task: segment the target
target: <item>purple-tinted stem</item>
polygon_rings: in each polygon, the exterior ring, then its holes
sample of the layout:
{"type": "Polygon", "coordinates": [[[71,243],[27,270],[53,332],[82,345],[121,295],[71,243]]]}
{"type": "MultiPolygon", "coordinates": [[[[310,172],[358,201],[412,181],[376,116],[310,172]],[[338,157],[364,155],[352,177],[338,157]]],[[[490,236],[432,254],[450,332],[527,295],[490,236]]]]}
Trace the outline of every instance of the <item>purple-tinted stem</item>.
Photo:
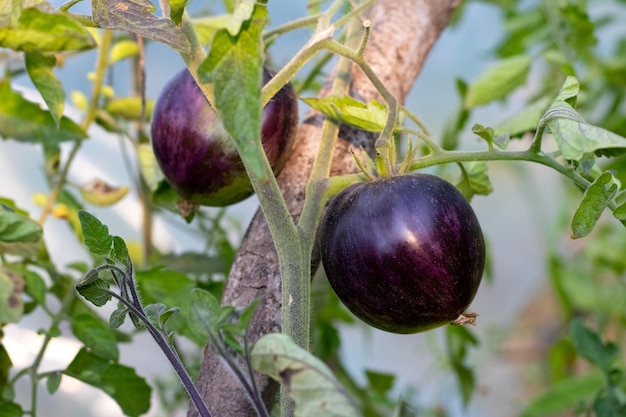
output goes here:
{"type": "Polygon", "coordinates": [[[212,417],[184,366],[180,358],[164,338],[160,331],[153,325],[147,317],[142,307],[137,308],[134,304],[123,298],[113,291],[106,291],[121,302],[142,321],[157,344],[161,349],[173,367],[179,378],[182,384],[192,401],[195,405],[201,417],[212,417]]]}

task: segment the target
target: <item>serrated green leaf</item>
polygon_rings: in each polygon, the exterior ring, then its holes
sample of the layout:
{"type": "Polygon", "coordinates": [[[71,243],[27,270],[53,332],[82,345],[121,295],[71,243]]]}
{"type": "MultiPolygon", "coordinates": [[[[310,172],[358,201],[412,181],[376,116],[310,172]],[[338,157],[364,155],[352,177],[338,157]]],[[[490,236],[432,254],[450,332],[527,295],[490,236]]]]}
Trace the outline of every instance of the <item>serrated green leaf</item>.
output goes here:
{"type": "Polygon", "coordinates": [[[103,322],[90,315],[82,314],[72,318],[71,324],[72,332],[85,346],[93,354],[101,358],[110,360],[117,361],[119,357],[119,353],[116,338],[110,327],[103,322]]]}
{"type": "Polygon", "coordinates": [[[613,199],[617,192],[618,187],[612,174],[608,172],[605,172],[595,179],[585,192],[582,200],[572,219],[570,236],[574,239],[585,237],[592,231],[604,210],[613,199]]]}
{"type": "Polygon", "coordinates": [[[62,381],[62,375],[64,375],[60,372],[59,371],[55,372],[49,373],[46,379],[46,386],[48,393],[53,394],[57,391],[62,381]]]}
{"type": "Polygon", "coordinates": [[[382,131],[387,119],[387,111],[384,105],[375,101],[364,103],[347,96],[341,97],[332,96],[321,98],[307,98],[302,100],[313,108],[319,111],[335,121],[348,124],[363,130],[374,132],[378,132],[382,131]]]}
{"type": "Polygon", "coordinates": [[[79,352],[63,373],[102,390],[115,400],[125,414],[131,417],[138,417],[148,411],[150,407],[151,388],[142,377],[138,376],[133,369],[96,356],[83,348],[79,352]]]}
{"type": "Polygon", "coordinates": [[[165,44],[184,53],[188,53],[190,49],[190,43],[182,31],[172,20],[155,16],[151,13],[155,11],[154,5],[148,0],[92,0],[92,15],[95,23],[104,29],[119,30],[134,33],[165,44]]]}
{"type": "Polygon", "coordinates": [[[38,52],[27,52],[25,55],[25,65],[30,78],[33,83],[41,95],[49,110],[58,128],[60,127],[61,119],[63,114],[66,95],[62,85],[52,70],[56,64],[56,58],[51,55],[44,55],[38,52]]]}
{"type": "Polygon", "coordinates": [[[23,313],[24,305],[22,293],[24,288],[24,281],[21,275],[7,269],[0,269],[0,323],[13,323],[18,322],[21,318],[23,313]]]}
{"type": "Polygon", "coordinates": [[[531,64],[531,58],[526,55],[519,55],[503,59],[495,63],[488,68],[472,83],[468,87],[464,100],[464,109],[470,109],[481,106],[490,102],[504,97],[519,86],[524,84],[531,64]]]}
{"type": "Polygon", "coordinates": [[[112,312],[109,320],[109,324],[111,328],[116,329],[120,327],[124,322],[127,315],[129,311],[127,307],[120,302],[117,309],[112,312]]]}
{"type": "Polygon", "coordinates": [[[113,236],[113,247],[111,251],[111,255],[114,261],[123,265],[125,271],[128,275],[132,275],[133,268],[132,261],[127,248],[125,241],[121,238],[117,236],[113,236]]]}
{"type": "Polygon", "coordinates": [[[26,52],[43,52],[76,51],[91,49],[96,46],[96,42],[84,26],[69,17],[52,13],[47,13],[35,8],[24,8],[21,13],[16,25],[5,27],[0,27],[0,47],[3,47],[26,52]]]}
{"type": "Polygon", "coordinates": [[[106,304],[112,297],[108,291],[110,287],[109,283],[102,279],[98,278],[87,283],[80,282],[76,287],[77,291],[86,299],[96,306],[100,307],[106,304]]]}
{"type": "Polygon", "coordinates": [[[109,233],[108,227],[101,222],[94,216],[83,210],[78,211],[78,215],[83,235],[83,240],[85,244],[91,252],[97,255],[107,256],[110,254],[113,241],[113,237],[109,233]]]}
{"type": "Polygon", "coordinates": [[[494,191],[488,175],[488,169],[487,164],[483,161],[461,163],[461,177],[456,184],[457,187],[469,202],[474,195],[487,195],[494,191]]]}
{"type": "Polygon", "coordinates": [[[237,148],[248,170],[253,171],[257,177],[262,175],[262,162],[258,157],[262,119],[262,105],[260,97],[262,82],[264,54],[262,32],[269,19],[265,4],[256,4],[251,19],[245,23],[236,38],[223,29],[217,32],[208,55],[198,69],[198,73],[202,82],[213,82],[216,109],[222,120],[226,130],[237,144],[237,148]]]}
{"type": "Polygon", "coordinates": [[[147,304],[144,308],[146,315],[154,325],[158,328],[163,328],[166,323],[172,316],[174,314],[180,311],[180,309],[176,307],[172,308],[168,308],[165,304],[161,303],[156,303],[154,304],[147,304]]]}
{"type": "Polygon", "coordinates": [[[50,112],[44,110],[38,105],[23,98],[21,94],[13,92],[7,80],[0,82],[0,119],[0,137],[7,139],[12,139],[24,142],[35,142],[45,144],[52,144],[67,141],[73,141],[83,139],[88,136],[74,121],[62,115],[58,129],[50,112]]]}
{"type": "Polygon", "coordinates": [[[574,319],[570,327],[569,336],[578,354],[594,365],[606,372],[608,372],[613,361],[617,358],[618,352],[617,348],[613,343],[604,344],[601,340],[598,334],[588,328],[578,319],[574,319]]]}
{"type": "Polygon", "coordinates": [[[139,52],[139,47],[137,42],[130,40],[126,39],[117,42],[112,46],[109,55],[108,65],[112,65],[121,60],[137,55],[139,52]]]}
{"type": "Polygon", "coordinates": [[[359,409],[346,391],[336,379],[328,367],[320,360],[304,349],[298,347],[288,335],[277,333],[272,333],[264,336],[256,342],[251,353],[252,366],[258,371],[281,383],[290,397],[295,401],[295,417],[317,417],[321,416],[352,417],[362,415],[359,409]]]}
{"type": "Polygon", "coordinates": [[[153,269],[136,271],[135,276],[138,288],[142,296],[143,301],[146,305],[151,304],[162,303],[168,306],[176,307],[180,308],[180,312],[172,316],[168,321],[168,329],[174,331],[178,334],[189,338],[194,342],[202,345],[206,343],[206,333],[202,327],[199,333],[196,331],[201,324],[195,322],[194,316],[192,314],[192,291],[195,287],[194,281],[184,274],[173,270],[158,268],[153,269]]]}
{"type": "Polygon", "coordinates": [[[553,384],[540,396],[527,405],[520,415],[520,417],[541,417],[558,414],[574,408],[583,401],[588,401],[596,395],[603,385],[604,381],[603,375],[597,371],[581,377],[571,377],[553,384]]]}
{"type": "MultiPolygon", "coordinates": [[[[140,120],[142,111],[142,101],[140,97],[118,97],[120,98],[115,98],[108,101],[105,110],[115,116],[123,118],[127,120],[140,120]]],[[[155,100],[146,100],[145,104],[144,115],[145,120],[150,120],[155,104],[155,100]]]]}

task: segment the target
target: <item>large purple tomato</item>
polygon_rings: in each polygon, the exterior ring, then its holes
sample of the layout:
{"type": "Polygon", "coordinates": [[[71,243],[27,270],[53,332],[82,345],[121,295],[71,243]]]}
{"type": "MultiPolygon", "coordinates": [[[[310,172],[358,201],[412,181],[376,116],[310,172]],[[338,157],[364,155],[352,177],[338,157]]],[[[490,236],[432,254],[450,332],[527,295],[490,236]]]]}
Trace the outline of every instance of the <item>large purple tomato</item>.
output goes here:
{"type": "Polygon", "coordinates": [[[479,222],[469,203],[455,187],[441,178],[427,174],[399,176],[356,184],[346,189],[329,202],[322,224],[320,240],[323,266],[332,287],[342,302],[358,317],[373,327],[396,333],[414,333],[430,329],[454,321],[466,310],[476,294],[483,273],[485,261],[485,246],[479,222]]]}
{"type": "MultiPolygon", "coordinates": [[[[220,120],[188,70],[184,69],[168,82],[159,96],[153,114],[151,129],[153,150],[157,161],[167,180],[188,205],[226,206],[241,201],[252,194],[252,188],[233,141],[226,132],[220,120]]],[[[292,85],[286,84],[265,107],[263,112],[262,143],[269,161],[276,174],[281,170],[292,151],[298,120],[297,100],[292,85]]],[[[264,84],[271,80],[271,74],[264,68],[264,84]]]]}

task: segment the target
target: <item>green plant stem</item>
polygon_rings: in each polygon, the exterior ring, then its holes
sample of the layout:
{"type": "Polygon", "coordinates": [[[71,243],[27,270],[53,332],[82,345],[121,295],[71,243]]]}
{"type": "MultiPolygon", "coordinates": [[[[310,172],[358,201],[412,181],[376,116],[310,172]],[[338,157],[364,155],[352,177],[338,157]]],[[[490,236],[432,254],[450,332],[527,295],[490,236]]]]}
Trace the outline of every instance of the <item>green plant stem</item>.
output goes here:
{"type": "MultiPolygon", "coordinates": [[[[542,152],[538,153],[531,149],[520,151],[500,151],[495,149],[486,151],[443,151],[430,154],[425,157],[419,158],[410,164],[410,172],[428,167],[442,164],[477,161],[524,161],[537,163],[551,168],[573,181],[577,186],[584,190],[592,183],[572,169],[566,167],[550,156],[542,152]]],[[[327,195],[331,195],[352,184],[361,181],[362,177],[357,174],[330,178],[328,184],[327,195]]],[[[615,202],[608,206],[614,208],[615,202]]]]}
{"type": "MultiPolygon", "coordinates": [[[[85,116],[81,124],[81,130],[87,131],[95,119],[106,71],[108,64],[108,55],[113,39],[113,32],[109,30],[104,31],[96,64],[95,78],[92,85],[91,96],[85,116]]],[[[38,221],[42,226],[51,212],[58,196],[66,183],[70,168],[82,145],[82,139],[75,142],[62,171],[61,172],[56,184],[49,196],[38,221]]]]}
{"type": "Polygon", "coordinates": [[[36,417],[38,386],[40,379],[38,371],[48,346],[53,337],[52,334],[53,329],[56,329],[64,319],[66,319],[68,311],[73,303],[77,293],[70,288],[63,298],[60,310],[53,316],[49,327],[49,331],[45,333],[44,339],[41,347],[30,368],[27,368],[30,376],[31,384],[31,408],[30,413],[32,417],[36,417]]]}
{"type": "Polygon", "coordinates": [[[272,41],[277,37],[291,31],[311,26],[316,25],[319,19],[323,14],[323,13],[316,14],[296,19],[267,31],[263,34],[263,38],[264,42],[268,43],[272,41]]]}
{"type": "MultiPolygon", "coordinates": [[[[318,222],[324,206],[324,200],[325,185],[329,175],[338,132],[338,125],[326,118],[323,125],[318,153],[315,159],[307,187],[301,216],[298,226],[301,231],[310,231],[317,230],[315,226],[318,222]]],[[[352,62],[350,59],[342,58],[338,64],[337,71],[337,75],[334,80],[331,89],[330,94],[334,96],[340,96],[348,93],[352,62]]],[[[307,248],[312,248],[314,236],[313,232],[307,239],[307,248]]],[[[351,32],[358,30],[358,24],[353,24],[349,26],[348,31],[351,32]]],[[[349,35],[347,39],[352,39],[349,35]]]]}

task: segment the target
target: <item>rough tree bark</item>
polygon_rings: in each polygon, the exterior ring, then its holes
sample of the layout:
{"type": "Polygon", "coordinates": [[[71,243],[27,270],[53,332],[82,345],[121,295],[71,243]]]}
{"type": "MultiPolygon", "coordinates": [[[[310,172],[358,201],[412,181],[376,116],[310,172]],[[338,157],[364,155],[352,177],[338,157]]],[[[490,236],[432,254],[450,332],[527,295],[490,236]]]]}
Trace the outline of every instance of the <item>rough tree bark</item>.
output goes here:
{"type": "MultiPolygon", "coordinates": [[[[462,0],[380,0],[364,15],[372,21],[370,36],[365,55],[373,70],[400,103],[404,101],[423,65],[429,51],[447,25],[453,12],[462,0]]],[[[262,297],[263,301],[258,307],[250,331],[250,341],[254,342],[264,334],[280,331],[281,286],[276,252],[262,213],[259,209],[250,224],[231,270],[222,300],[223,305],[245,306],[258,297],[262,297]]],[[[214,417],[251,416],[255,415],[240,385],[210,349],[206,347],[197,385],[199,390],[214,417]]],[[[318,146],[323,117],[312,111],[299,128],[295,152],[279,176],[278,181],[291,213],[296,218],[300,215],[307,181],[318,146]]],[[[332,168],[332,175],[356,172],[353,156],[347,151],[350,144],[371,149],[376,136],[348,129],[341,129],[332,168]]],[[[363,73],[355,66],[350,94],[363,100],[382,99],[363,73]]],[[[267,404],[272,404],[278,390],[278,385],[263,375],[257,375],[257,382],[267,404]]],[[[188,417],[198,417],[197,409],[191,404],[188,417]]]]}

